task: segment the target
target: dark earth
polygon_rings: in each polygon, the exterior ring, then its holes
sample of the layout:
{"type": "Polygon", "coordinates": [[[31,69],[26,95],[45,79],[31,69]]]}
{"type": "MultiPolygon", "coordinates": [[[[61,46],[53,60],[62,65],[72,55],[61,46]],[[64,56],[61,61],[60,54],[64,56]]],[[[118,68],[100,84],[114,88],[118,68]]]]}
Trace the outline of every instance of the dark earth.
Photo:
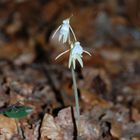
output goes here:
{"type": "Polygon", "coordinates": [[[33,111],[27,116],[21,119],[16,120],[0,113],[0,140],[140,140],[140,0],[11,0],[0,0],[0,112],[16,105],[23,105],[31,107],[33,111]],[[84,49],[91,53],[93,56],[83,55],[84,65],[82,69],[77,62],[76,73],[81,114],[80,119],[79,137],[77,133],[75,111],[75,105],[74,94],[72,88],[72,79],[71,72],[68,67],[68,54],[55,61],[56,56],[65,50],[65,46],[60,43],[55,39],[50,38],[53,33],[63,20],[73,15],[71,25],[78,39],[81,43],[84,49]]]}

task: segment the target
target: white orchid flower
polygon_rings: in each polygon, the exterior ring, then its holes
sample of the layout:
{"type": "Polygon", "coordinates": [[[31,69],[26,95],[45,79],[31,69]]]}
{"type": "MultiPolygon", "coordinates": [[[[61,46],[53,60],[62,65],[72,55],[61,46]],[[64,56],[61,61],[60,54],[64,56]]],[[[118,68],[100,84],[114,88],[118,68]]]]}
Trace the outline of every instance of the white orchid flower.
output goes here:
{"type": "Polygon", "coordinates": [[[80,46],[80,42],[76,41],[73,45],[73,42],[71,45],[71,49],[69,49],[63,52],[56,57],[55,60],[59,58],[66,53],[70,51],[69,62],[68,67],[70,68],[72,64],[73,66],[74,70],[76,66],[75,65],[76,63],[75,62],[77,59],[80,64],[82,68],[83,66],[82,56],[83,52],[91,56],[92,55],[88,52],[84,50],[83,49],[81,45],[80,46]]]}
{"type": "Polygon", "coordinates": [[[62,39],[63,44],[64,42],[65,44],[70,37],[70,31],[71,31],[73,35],[75,40],[76,40],[76,38],[74,32],[69,23],[70,23],[70,18],[66,18],[68,19],[63,20],[62,25],[59,26],[54,33],[52,37],[53,39],[54,37],[59,30],[59,35],[58,40],[61,41],[62,39]]]}
{"type": "Polygon", "coordinates": [[[82,67],[83,67],[83,63],[82,59],[83,55],[82,57],[83,52],[84,52],[89,55],[91,56],[92,55],[88,52],[84,50],[83,49],[81,45],[80,46],[80,42],[77,41],[73,44],[71,44],[71,50],[70,54],[68,67],[70,68],[72,64],[73,66],[74,70],[76,66],[76,62],[75,61],[77,60],[81,66],[82,67]]]}

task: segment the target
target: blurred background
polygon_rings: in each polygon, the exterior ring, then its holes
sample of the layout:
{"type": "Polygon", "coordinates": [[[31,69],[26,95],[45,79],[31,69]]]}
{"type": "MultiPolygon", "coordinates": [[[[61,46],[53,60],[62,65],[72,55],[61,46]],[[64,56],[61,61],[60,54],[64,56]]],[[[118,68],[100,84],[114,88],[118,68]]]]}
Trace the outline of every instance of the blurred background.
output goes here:
{"type": "MultiPolygon", "coordinates": [[[[26,75],[25,70],[31,69],[29,73],[32,73],[32,70],[39,69],[46,73],[47,79],[50,79],[53,89],[59,91],[64,88],[66,93],[70,83],[64,85],[65,81],[69,81],[71,77],[67,66],[68,60],[68,56],[61,57],[57,62],[54,58],[66,48],[55,39],[51,39],[52,34],[65,18],[67,18],[73,14],[71,20],[71,24],[79,41],[81,42],[85,50],[89,51],[92,55],[91,57],[84,55],[84,69],[81,70],[78,65],[77,68],[79,87],[99,95],[103,98],[117,102],[133,102],[132,95],[137,95],[140,90],[140,15],[140,4],[139,0],[11,0],[0,0],[0,64],[1,82],[8,78],[12,81],[24,79],[27,82],[37,81],[37,85],[41,83],[38,79],[39,76],[35,78],[31,74],[26,75]],[[12,72],[14,76],[11,78],[12,72]],[[54,75],[51,78],[50,75],[54,75]]],[[[63,105],[65,104],[63,100],[58,98],[63,105]]],[[[66,99],[66,104],[68,103],[66,99]]]]}
{"type": "MultiPolygon", "coordinates": [[[[139,75],[140,77],[140,8],[140,4],[139,0],[11,0],[0,0],[0,67],[0,71],[4,77],[6,67],[9,66],[9,73],[12,65],[22,70],[25,66],[44,65],[48,69],[53,67],[59,71],[59,69],[67,69],[68,56],[61,57],[58,61],[54,60],[57,55],[63,51],[66,48],[56,40],[52,40],[51,37],[53,33],[63,20],[73,14],[71,20],[71,24],[79,41],[81,42],[85,50],[89,51],[92,55],[91,57],[84,55],[84,67],[91,70],[82,70],[77,66],[77,71],[79,74],[81,79],[88,78],[83,76],[84,72],[97,70],[97,74],[93,73],[92,77],[89,81],[89,83],[95,84],[94,79],[99,82],[103,81],[105,88],[103,96],[107,95],[105,93],[113,93],[113,97],[123,92],[140,90],[139,75]],[[100,73],[104,73],[108,78],[109,82],[105,82],[100,73]]],[[[94,89],[98,85],[92,85],[93,91],[100,92],[94,89]]],[[[67,75],[60,70],[63,76],[67,75]]]]}
{"type": "MultiPolygon", "coordinates": [[[[84,49],[90,52],[93,56],[84,55],[84,67],[82,70],[78,64],[77,65],[76,71],[81,108],[81,112],[85,112],[92,109],[94,106],[98,105],[102,108],[108,108],[114,106],[117,112],[121,113],[116,117],[121,116],[122,122],[136,122],[140,121],[140,0],[0,0],[0,84],[0,107],[5,107],[10,104],[20,103],[31,106],[35,109],[31,118],[29,119],[31,124],[43,117],[44,113],[48,112],[56,115],[60,109],[70,105],[74,105],[74,100],[72,88],[71,74],[68,68],[68,53],[56,61],[55,62],[55,57],[66,49],[67,47],[58,42],[57,39],[52,39],[51,36],[59,25],[61,25],[63,20],[73,15],[71,19],[71,25],[77,37],[84,49]]],[[[116,135],[113,133],[119,139],[120,135],[116,135]]],[[[129,136],[129,131],[126,136],[129,136]]],[[[97,112],[96,110],[93,114],[97,112]]],[[[137,130],[132,127],[132,129],[137,130]]]]}

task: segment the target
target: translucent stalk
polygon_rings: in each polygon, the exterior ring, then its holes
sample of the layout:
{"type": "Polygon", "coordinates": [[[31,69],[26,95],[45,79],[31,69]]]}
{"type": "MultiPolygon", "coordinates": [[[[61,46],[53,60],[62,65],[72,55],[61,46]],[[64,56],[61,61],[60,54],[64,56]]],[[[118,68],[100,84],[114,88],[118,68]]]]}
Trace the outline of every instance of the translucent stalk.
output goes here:
{"type": "Polygon", "coordinates": [[[78,133],[79,126],[80,116],[80,112],[79,101],[77,88],[76,79],[74,68],[73,67],[71,68],[73,83],[73,87],[75,99],[76,108],[77,118],[77,131],[78,133]]]}
{"type": "Polygon", "coordinates": [[[70,29],[73,35],[73,36],[76,43],[77,39],[73,30],[70,25],[70,29]]]}

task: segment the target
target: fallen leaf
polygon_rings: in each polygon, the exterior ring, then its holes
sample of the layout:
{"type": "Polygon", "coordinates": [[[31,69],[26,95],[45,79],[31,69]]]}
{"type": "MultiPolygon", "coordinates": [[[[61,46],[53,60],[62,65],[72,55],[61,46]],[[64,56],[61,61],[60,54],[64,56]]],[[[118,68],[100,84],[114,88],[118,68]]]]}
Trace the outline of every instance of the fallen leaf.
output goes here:
{"type": "Polygon", "coordinates": [[[17,134],[17,128],[15,120],[11,118],[6,117],[2,115],[0,115],[0,137],[6,138],[3,140],[7,139],[8,139],[8,140],[12,138],[13,135],[17,134]]]}
{"type": "Polygon", "coordinates": [[[56,124],[54,119],[53,116],[46,113],[43,119],[43,120],[40,131],[41,135],[41,140],[46,140],[50,139],[55,140],[62,140],[62,136],[60,127],[56,124]]]}

